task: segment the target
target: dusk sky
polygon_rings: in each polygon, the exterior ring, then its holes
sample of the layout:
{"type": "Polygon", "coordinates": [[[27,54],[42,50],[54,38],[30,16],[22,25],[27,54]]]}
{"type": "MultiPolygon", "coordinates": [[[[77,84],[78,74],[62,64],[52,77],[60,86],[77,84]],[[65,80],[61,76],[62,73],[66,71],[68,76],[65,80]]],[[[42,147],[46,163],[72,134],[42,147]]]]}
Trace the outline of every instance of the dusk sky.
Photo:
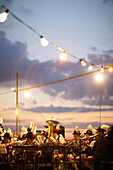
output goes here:
{"type": "MultiPolygon", "coordinates": [[[[3,23],[0,23],[0,115],[3,119],[3,125],[6,130],[10,127],[14,133],[16,129],[16,117],[15,113],[16,107],[16,96],[15,92],[11,92],[11,87],[16,88],[16,74],[18,71],[19,83],[19,89],[28,88],[55,81],[82,74],[89,72],[88,68],[88,64],[84,68],[78,59],[83,59],[89,63],[94,63],[94,70],[98,69],[102,66],[108,66],[113,65],[113,0],[33,0],[32,2],[29,0],[0,0],[0,2],[4,5],[16,16],[39,33],[58,46],[62,48],[67,52],[78,58],[77,59],[69,55],[67,61],[63,62],[59,60],[60,51],[50,44],[46,47],[41,46],[40,41],[40,37],[34,32],[16,19],[9,13],[7,20],[3,23]],[[96,67],[98,64],[100,67],[96,67]]],[[[95,80],[95,74],[91,74],[85,76],[51,85],[29,90],[31,97],[30,99],[24,96],[24,91],[19,92],[18,109],[19,107],[19,120],[20,130],[22,126],[28,127],[31,121],[37,125],[37,129],[43,129],[44,125],[47,125],[46,121],[51,119],[59,121],[61,125],[65,126],[66,136],[67,139],[72,138],[72,133],[77,125],[81,132],[85,132],[89,124],[91,123],[94,131],[99,126],[100,120],[100,83],[95,80]],[[40,110],[41,114],[37,111],[40,110]]],[[[103,73],[103,80],[101,83],[101,124],[113,125],[113,73],[106,70],[103,73]]],[[[4,8],[0,7],[0,13],[4,12],[4,8]]]]}

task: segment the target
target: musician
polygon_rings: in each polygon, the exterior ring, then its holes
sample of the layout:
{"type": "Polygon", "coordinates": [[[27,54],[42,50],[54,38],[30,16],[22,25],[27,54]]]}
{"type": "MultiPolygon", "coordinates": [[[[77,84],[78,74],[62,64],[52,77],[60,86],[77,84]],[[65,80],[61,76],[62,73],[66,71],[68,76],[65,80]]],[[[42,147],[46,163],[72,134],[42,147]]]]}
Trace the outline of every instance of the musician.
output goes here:
{"type": "Polygon", "coordinates": [[[60,135],[57,129],[56,131],[55,129],[54,134],[54,138],[56,141],[57,142],[61,144],[65,144],[66,142],[66,140],[61,133],[60,135]]]}
{"type": "Polygon", "coordinates": [[[68,143],[71,144],[75,144],[79,146],[80,144],[80,131],[78,130],[73,130],[75,131],[71,134],[73,134],[73,139],[68,143]]]}
{"type": "Polygon", "coordinates": [[[35,139],[35,137],[33,133],[32,132],[28,132],[26,136],[26,141],[25,139],[22,143],[23,145],[27,145],[38,146],[39,144],[35,139]]]}
{"type": "Polygon", "coordinates": [[[48,133],[44,131],[42,131],[40,135],[37,135],[37,140],[40,146],[42,144],[48,143],[48,133]]]}
{"type": "Polygon", "coordinates": [[[113,140],[113,126],[110,126],[108,130],[108,132],[106,138],[108,140],[113,140]]]}
{"type": "MultiPolygon", "coordinates": [[[[4,136],[4,140],[3,140],[1,145],[0,143],[0,162],[8,162],[8,161],[9,147],[7,146],[11,145],[11,137],[9,133],[5,133],[4,136]]],[[[4,165],[3,169],[10,169],[10,168],[9,164],[5,165],[4,165]]]]}
{"type": "MultiPolygon", "coordinates": [[[[94,170],[101,169],[101,165],[102,167],[101,162],[101,161],[105,160],[106,150],[106,143],[107,141],[105,137],[105,130],[100,127],[99,126],[96,130],[97,137],[96,140],[94,147],[94,155],[95,159],[94,166],[94,170]]],[[[104,170],[104,167],[103,168],[104,170]]]]}
{"type": "Polygon", "coordinates": [[[85,148],[84,148],[86,155],[87,156],[91,156],[93,154],[92,151],[90,144],[94,139],[92,138],[94,137],[91,137],[93,134],[92,130],[87,130],[85,134],[86,139],[84,140],[84,144],[85,148]]]}
{"type": "MultiPolygon", "coordinates": [[[[54,161],[60,162],[59,163],[59,170],[62,166],[63,169],[62,164],[64,157],[63,153],[59,150],[55,150],[54,153],[54,157],[53,155],[54,161]],[[61,164],[60,165],[60,163],[61,163],[61,164]]],[[[58,130],[56,129],[54,132],[54,140],[55,138],[54,142],[60,144],[66,144],[67,142],[65,138],[64,138],[62,134],[59,134],[58,130]]],[[[57,166],[57,165],[56,164],[56,166],[57,166]]]]}

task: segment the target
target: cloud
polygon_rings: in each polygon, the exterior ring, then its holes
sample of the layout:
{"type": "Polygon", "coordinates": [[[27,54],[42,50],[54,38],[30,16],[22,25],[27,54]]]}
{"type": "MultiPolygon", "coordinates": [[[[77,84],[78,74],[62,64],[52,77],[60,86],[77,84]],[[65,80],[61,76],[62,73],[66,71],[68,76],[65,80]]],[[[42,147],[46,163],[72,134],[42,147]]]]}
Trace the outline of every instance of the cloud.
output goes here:
{"type": "MultiPolygon", "coordinates": [[[[58,61],[49,61],[41,62],[38,60],[38,56],[37,55],[37,60],[30,60],[27,58],[28,54],[27,49],[27,45],[23,43],[18,41],[13,43],[7,39],[7,38],[4,32],[0,32],[0,49],[1,47],[0,54],[0,85],[5,84],[3,85],[9,87],[8,81],[9,82],[15,81],[16,74],[18,71],[19,75],[19,83],[21,80],[21,83],[19,89],[21,86],[28,87],[44,84],[74,76],[82,74],[88,71],[87,67],[82,67],[79,61],[75,63],[71,62],[62,63],[58,61]]],[[[94,75],[88,75],[90,76],[86,76],[71,80],[70,80],[56,84],[51,85],[41,88],[44,92],[50,95],[56,97],[59,93],[63,94],[60,96],[65,99],[73,100],[74,99],[78,99],[76,100],[82,99],[87,96],[90,100],[93,96],[94,98],[93,103],[96,98],[97,98],[99,90],[98,83],[95,83],[94,79],[94,75]]],[[[93,54],[88,54],[88,61],[95,64],[106,65],[113,65],[113,63],[112,50],[109,50],[100,55],[93,54]]],[[[112,87],[113,83],[112,74],[111,74],[106,71],[104,74],[106,78],[102,88],[103,90],[103,96],[113,96],[113,92],[112,87]]],[[[110,100],[110,106],[111,104],[112,100],[111,102],[110,100]]],[[[11,87],[13,86],[11,83],[11,87]]],[[[61,109],[60,107],[59,110],[61,109]]]]}
{"type": "MultiPolygon", "coordinates": [[[[110,96],[104,96],[101,94],[102,95],[101,100],[101,105],[104,106],[113,106],[113,99],[110,98],[110,96]]],[[[98,94],[98,97],[96,101],[96,98],[92,98],[91,100],[91,98],[83,101],[85,105],[86,104],[89,104],[91,106],[96,105],[100,105],[100,94],[98,94]]]]}
{"type": "Polygon", "coordinates": [[[93,52],[98,51],[97,47],[93,46],[89,49],[93,51],[93,52]]]}
{"type": "MultiPolygon", "coordinates": [[[[47,107],[43,106],[39,106],[36,108],[37,107],[33,107],[27,108],[21,107],[21,110],[28,112],[33,112],[37,114],[41,112],[42,113],[50,113],[48,114],[52,113],[50,114],[57,113],[68,113],[66,114],[73,112],[82,113],[95,112],[99,112],[100,110],[100,108],[99,107],[95,108],[91,107],[93,108],[89,107],[90,108],[84,107],[64,107],[58,106],[60,107],[51,106],[47,107]]],[[[113,107],[109,108],[111,107],[107,108],[101,108],[101,111],[113,111],[113,107]]],[[[13,110],[15,109],[13,108],[9,108],[5,109],[5,111],[10,110],[14,109],[13,110]]],[[[113,106],[113,103],[110,105],[113,106]]],[[[65,117],[64,120],[66,120],[65,117]]],[[[102,104],[101,107],[103,106],[102,104]]],[[[89,104],[90,106],[90,103],[89,104]]]]}

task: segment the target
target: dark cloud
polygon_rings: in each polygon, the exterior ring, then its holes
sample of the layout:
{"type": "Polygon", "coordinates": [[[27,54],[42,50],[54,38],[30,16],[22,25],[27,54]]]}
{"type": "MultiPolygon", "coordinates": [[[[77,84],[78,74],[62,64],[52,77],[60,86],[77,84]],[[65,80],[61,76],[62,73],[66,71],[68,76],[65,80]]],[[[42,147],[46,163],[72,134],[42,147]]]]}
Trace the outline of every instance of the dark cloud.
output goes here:
{"type": "MultiPolygon", "coordinates": [[[[104,106],[113,106],[113,99],[110,98],[110,96],[105,96],[104,94],[104,97],[102,93],[101,96],[101,105],[104,106]]],[[[86,104],[93,105],[100,105],[100,94],[98,94],[98,97],[96,101],[96,98],[84,100],[85,105],[86,104]]]]}
{"type": "MultiPolygon", "coordinates": [[[[23,110],[27,112],[33,112],[37,113],[37,114],[41,112],[42,113],[53,113],[51,114],[56,113],[72,113],[70,112],[81,113],[95,112],[99,112],[100,111],[100,107],[96,108],[90,107],[89,108],[83,107],[60,107],[62,106],[57,107],[51,106],[47,107],[41,106],[36,107],[38,108],[34,107],[28,108],[22,108],[21,106],[21,110],[23,110]]],[[[101,106],[101,111],[113,111],[113,110],[112,106],[111,108],[102,108],[102,104],[101,106]]],[[[5,110],[9,110],[13,108],[8,108],[5,110]]],[[[111,107],[113,104],[113,102],[112,104],[111,107]]]]}
{"type": "MultiPolygon", "coordinates": [[[[15,81],[16,74],[18,71],[19,77],[19,87],[20,89],[21,85],[29,87],[31,86],[35,86],[55,81],[82,74],[89,71],[88,70],[86,66],[85,68],[81,66],[80,62],[74,63],[72,62],[62,63],[58,61],[53,61],[39,62],[38,57],[37,55],[37,60],[32,60],[32,61],[27,58],[28,54],[27,49],[27,45],[23,43],[19,42],[12,43],[12,42],[8,40],[4,32],[0,32],[0,80],[1,86],[4,82],[4,86],[10,86],[7,82],[15,81]]],[[[41,88],[45,93],[50,94],[50,95],[55,97],[56,96],[60,93],[62,93],[62,98],[73,100],[74,99],[82,99],[85,97],[91,98],[94,97],[93,101],[95,105],[95,101],[99,94],[99,84],[94,81],[94,74],[91,75],[82,77],[76,79],[70,80],[56,84],[51,85],[41,88]]],[[[95,55],[97,54],[88,54],[88,58],[89,62],[100,65],[113,65],[113,63],[112,50],[110,50],[105,53],[98,56],[95,55]]],[[[112,89],[113,81],[113,74],[106,71],[104,74],[105,74],[105,81],[103,84],[102,91],[103,89],[102,95],[108,97],[113,96],[113,87],[112,89]]],[[[110,102],[109,104],[110,106],[112,102],[109,97],[110,102]]],[[[13,83],[13,85],[11,84],[11,88],[13,86],[14,87],[14,82],[13,83]]],[[[61,109],[60,107],[59,110],[61,109]]]]}
{"type": "Polygon", "coordinates": [[[91,47],[90,50],[92,50],[94,52],[98,50],[95,46],[91,47]]]}
{"type": "Polygon", "coordinates": [[[113,50],[106,50],[108,51],[103,50],[102,52],[107,55],[110,56],[108,55],[112,55],[113,57],[113,50]]]}

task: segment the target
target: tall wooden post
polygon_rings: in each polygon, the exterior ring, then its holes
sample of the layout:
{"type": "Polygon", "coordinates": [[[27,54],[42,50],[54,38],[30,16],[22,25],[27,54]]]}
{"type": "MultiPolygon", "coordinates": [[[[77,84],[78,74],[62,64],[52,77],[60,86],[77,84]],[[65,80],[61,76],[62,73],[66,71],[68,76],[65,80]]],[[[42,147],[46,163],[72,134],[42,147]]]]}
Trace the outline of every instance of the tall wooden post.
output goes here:
{"type": "Polygon", "coordinates": [[[16,73],[16,135],[18,135],[18,73],[16,73]]]}

